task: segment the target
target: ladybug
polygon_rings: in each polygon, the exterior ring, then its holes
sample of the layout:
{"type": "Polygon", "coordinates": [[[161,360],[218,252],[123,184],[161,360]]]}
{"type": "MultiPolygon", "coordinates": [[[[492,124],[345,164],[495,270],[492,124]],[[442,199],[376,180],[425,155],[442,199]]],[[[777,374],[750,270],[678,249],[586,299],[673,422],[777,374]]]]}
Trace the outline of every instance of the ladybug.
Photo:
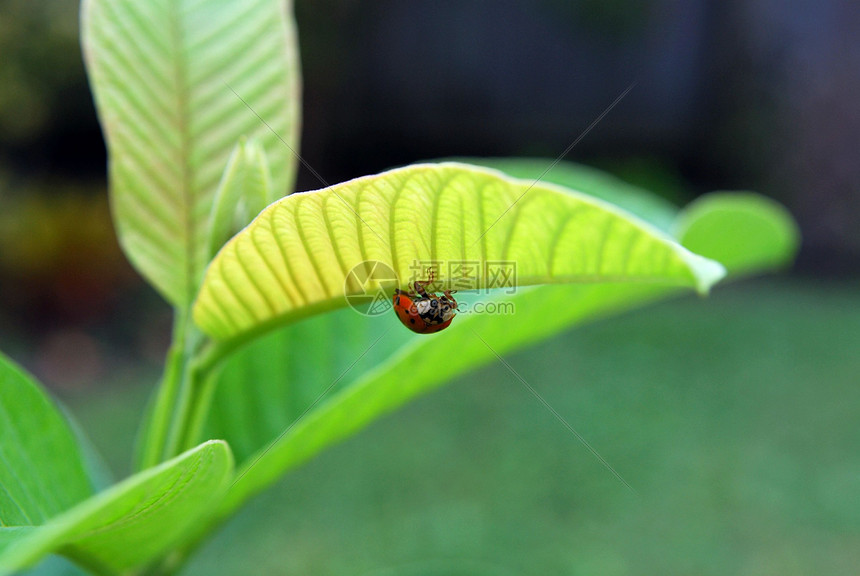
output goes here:
{"type": "Polygon", "coordinates": [[[452,295],[455,291],[444,291],[442,296],[427,292],[425,287],[433,282],[434,275],[431,269],[428,280],[414,282],[414,292],[408,292],[397,289],[393,297],[393,304],[394,310],[403,325],[414,332],[421,334],[431,334],[444,329],[450,325],[458,309],[458,304],[452,295]]]}

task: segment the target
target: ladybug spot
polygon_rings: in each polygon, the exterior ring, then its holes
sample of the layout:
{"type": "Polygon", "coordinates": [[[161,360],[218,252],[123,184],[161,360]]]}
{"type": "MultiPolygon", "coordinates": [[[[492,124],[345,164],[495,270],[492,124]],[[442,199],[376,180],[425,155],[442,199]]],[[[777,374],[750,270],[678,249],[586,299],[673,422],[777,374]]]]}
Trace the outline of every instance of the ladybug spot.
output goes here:
{"type": "Polygon", "coordinates": [[[415,319],[413,318],[411,318],[410,321],[411,324],[415,324],[415,319]]]}

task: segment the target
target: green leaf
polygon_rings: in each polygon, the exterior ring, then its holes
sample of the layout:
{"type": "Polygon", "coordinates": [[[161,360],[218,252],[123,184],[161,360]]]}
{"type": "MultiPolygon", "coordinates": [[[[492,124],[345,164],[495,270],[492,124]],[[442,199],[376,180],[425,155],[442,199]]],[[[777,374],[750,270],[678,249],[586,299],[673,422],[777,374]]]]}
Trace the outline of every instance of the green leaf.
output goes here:
{"type": "MultiPolygon", "coordinates": [[[[517,349],[574,325],[638,306],[679,290],[671,287],[635,284],[612,285],[549,285],[523,290],[507,300],[514,303],[515,314],[500,316],[474,314],[456,318],[457,330],[449,329],[435,335],[429,344],[426,338],[404,336],[402,327],[394,326],[396,331],[385,344],[401,339],[407,340],[389,358],[348,385],[333,393],[268,446],[246,460],[237,472],[237,480],[228,492],[219,514],[223,517],[230,514],[249,498],[270,485],[286,472],[298,466],[334,443],[350,436],[382,416],[410,401],[443,385],[456,376],[496,360],[498,355],[517,349]],[[443,360],[427,362],[428,355],[443,360]]],[[[330,341],[338,341],[339,335],[334,331],[330,341]]],[[[390,323],[397,322],[392,313],[390,323]]]]}
{"type": "MultiPolygon", "coordinates": [[[[5,552],[29,536],[37,530],[37,528],[33,526],[14,526],[10,527],[0,527],[0,561],[2,561],[2,556],[5,552]]],[[[0,568],[2,568],[2,564],[0,564],[0,568]]]]}
{"type": "MultiPolygon", "coordinates": [[[[423,337],[410,334],[396,325],[391,316],[360,316],[350,309],[341,309],[328,314],[320,315],[283,327],[257,340],[228,359],[220,373],[206,427],[206,438],[224,438],[229,442],[238,463],[243,463],[280,434],[325,392],[327,397],[350,385],[366,371],[380,364],[416,339],[425,347],[434,345],[423,337]],[[368,346],[382,333],[385,337],[373,347],[368,346]]],[[[562,185],[566,183],[604,199],[611,199],[643,219],[655,223],[675,220],[677,209],[646,191],[629,185],[605,173],[583,166],[562,162],[545,175],[545,181],[562,185]]],[[[552,162],[547,159],[492,158],[472,160],[477,164],[489,164],[520,178],[537,179],[552,162]]],[[[504,331],[519,338],[518,348],[574,324],[562,315],[548,314],[546,318],[528,324],[530,330],[522,331],[519,320],[515,320],[519,329],[504,331]]],[[[461,301],[469,296],[461,293],[461,301]]],[[[668,230],[671,224],[662,224],[668,230]]]]}
{"type": "Polygon", "coordinates": [[[94,496],[36,528],[6,533],[0,539],[14,539],[14,546],[7,546],[0,557],[0,574],[8,574],[32,564],[47,554],[59,552],[94,571],[102,573],[123,572],[152,562],[177,545],[202,522],[206,520],[226,488],[232,476],[233,462],[227,443],[212,440],[158,466],[141,472],[94,496]]]}
{"type": "Polygon", "coordinates": [[[208,417],[205,438],[225,438],[229,443],[238,463],[242,463],[262,447],[270,442],[301,414],[334,382],[330,394],[349,384],[365,371],[381,362],[412,336],[406,330],[392,324],[393,315],[363,316],[348,308],[321,315],[281,328],[259,339],[230,357],[220,372],[214,398],[208,417]],[[387,331],[386,337],[372,348],[368,344],[387,331]]]}
{"type": "Polygon", "coordinates": [[[702,197],[688,206],[677,222],[676,235],[683,244],[691,250],[719,261],[735,276],[781,268],[792,262],[800,244],[799,228],[789,213],[781,204],[761,195],[745,192],[717,192],[702,197]]]}
{"type": "MultiPolygon", "coordinates": [[[[345,295],[365,294],[362,285],[346,282],[350,270],[366,261],[380,261],[395,270],[401,286],[407,286],[410,272],[420,262],[503,262],[515,265],[515,285],[523,286],[546,283],[633,282],[692,287],[704,292],[724,275],[720,264],[694,255],[651,226],[600,200],[550,185],[510,178],[497,171],[456,163],[416,165],[354,180],[318,191],[293,195],[272,204],[221,250],[208,269],[193,312],[197,325],[212,338],[240,343],[276,326],[347,305],[345,295]]],[[[448,285],[461,279],[439,265],[437,280],[448,285]]],[[[470,279],[470,288],[491,288],[493,279],[483,275],[470,279]]]]}
{"type": "Polygon", "coordinates": [[[120,241],[133,265],[174,305],[189,306],[208,260],[209,219],[218,182],[233,146],[243,135],[257,138],[273,166],[271,187],[279,197],[292,189],[299,132],[299,68],[294,24],[284,0],[250,0],[244,3],[213,0],[84,0],[82,7],[82,42],[90,81],[108,146],[111,199],[120,241]]]}
{"type": "MultiPolygon", "coordinates": [[[[319,406],[301,419],[243,463],[219,513],[222,518],[227,516],[254,494],[265,488],[287,471],[299,465],[332,444],[353,434],[382,415],[468,371],[497,360],[498,356],[516,350],[573,326],[678,294],[679,288],[636,284],[618,285],[551,285],[518,290],[516,294],[497,296],[493,302],[514,305],[514,315],[471,314],[457,319],[456,328],[437,333],[430,342],[419,336],[409,337],[400,330],[395,337],[404,341],[401,347],[392,347],[389,338],[382,344],[383,349],[393,350],[388,359],[343,386],[336,387],[319,406]],[[427,354],[446,361],[426,363],[427,354]]],[[[347,337],[360,334],[352,325],[367,321],[360,316],[342,314],[331,331],[328,341],[337,342],[336,349],[348,345],[356,349],[347,337]]],[[[741,269],[751,271],[769,259],[761,257],[768,250],[780,251],[773,243],[765,243],[761,250],[749,250],[736,256],[735,264],[741,269]]],[[[322,335],[303,345],[299,338],[286,348],[299,358],[315,354],[313,342],[326,341],[322,335]]],[[[678,218],[693,227],[698,227],[698,218],[708,218],[707,214],[697,210],[685,211],[678,218]]],[[[726,230],[709,227],[700,238],[716,243],[725,236],[726,230]]],[[[258,403],[278,403],[277,397],[267,393],[258,403]]],[[[306,383],[300,380],[291,386],[281,384],[282,390],[293,391],[306,383]]],[[[223,400],[222,410],[229,410],[227,404],[235,399],[238,392],[223,400]]],[[[748,230],[751,238],[763,238],[752,225],[748,230]]],[[[759,228],[768,229],[772,223],[760,219],[759,228]]],[[[247,415],[243,425],[252,426],[253,416],[247,415]]],[[[244,396],[255,395],[255,390],[244,389],[244,396]]],[[[363,346],[368,346],[370,338],[364,337],[363,346]]],[[[382,327],[374,327],[374,332],[381,333],[382,327]]],[[[308,324],[322,321],[315,318],[308,324]]]]}
{"type": "Polygon", "coordinates": [[[631,184],[600,170],[587,166],[571,162],[561,161],[554,164],[552,160],[537,158],[463,158],[463,162],[494,168],[516,178],[555,184],[607,201],[635,215],[665,232],[670,232],[678,210],[673,204],[649,191],[631,184]]]}
{"type": "Polygon", "coordinates": [[[91,480],[87,475],[85,460],[73,430],[58,409],[30,376],[26,374],[0,353],[0,526],[7,527],[38,525],[89,497],[93,491],[91,480]]]}
{"type": "Polygon", "coordinates": [[[218,250],[237,232],[246,225],[269,204],[276,199],[272,192],[268,166],[264,149],[255,141],[242,138],[231,155],[215,196],[210,221],[209,246],[209,258],[214,257],[218,250]]]}

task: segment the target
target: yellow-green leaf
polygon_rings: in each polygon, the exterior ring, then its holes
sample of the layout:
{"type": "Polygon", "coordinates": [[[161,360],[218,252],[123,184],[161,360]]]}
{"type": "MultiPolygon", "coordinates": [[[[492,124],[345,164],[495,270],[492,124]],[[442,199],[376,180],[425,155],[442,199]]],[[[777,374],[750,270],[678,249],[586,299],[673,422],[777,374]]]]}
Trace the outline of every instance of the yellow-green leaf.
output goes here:
{"type": "Polygon", "coordinates": [[[401,287],[422,274],[423,263],[436,263],[439,284],[451,287],[467,280],[472,288],[494,287],[495,277],[478,273],[468,278],[456,275],[456,263],[501,263],[514,271],[514,285],[521,286],[550,283],[600,283],[632,282],[691,287],[704,292],[725,274],[722,265],[691,253],[661,231],[614,206],[594,198],[547,184],[511,178],[497,171],[459,163],[418,164],[346,182],[322,190],[292,195],[273,203],[219,252],[207,271],[194,310],[195,322],[214,339],[239,341],[277,325],[347,305],[345,296],[364,293],[362,286],[346,281],[350,270],[365,261],[379,261],[394,269],[401,287]]]}
{"type": "MultiPolygon", "coordinates": [[[[385,413],[445,383],[448,379],[566,328],[681,293],[677,287],[639,284],[609,285],[551,285],[519,290],[513,295],[496,294],[491,300],[500,307],[508,304],[515,314],[468,314],[456,320],[456,327],[428,339],[402,331],[391,316],[366,318],[346,310],[287,326],[231,357],[223,371],[210,421],[212,433],[239,445],[239,472],[217,514],[224,519],[251,497],[287,472],[336,442],[355,433],[385,413]],[[306,358],[316,358],[316,370],[302,369],[306,358]],[[442,363],[423,362],[427,355],[448,359],[442,363]],[[318,346],[323,341],[335,342],[336,346],[318,346]],[[380,334],[385,338],[377,344],[371,345],[380,334]],[[325,389],[322,401],[313,404],[325,389]]],[[[707,256],[719,253],[726,267],[746,273],[767,270],[772,262],[788,262],[792,255],[791,245],[773,240],[792,237],[797,226],[781,205],[752,193],[713,193],[677,214],[667,229],[696,232],[689,235],[707,256]],[[714,226],[715,211],[719,211],[720,225],[714,226]],[[725,250],[717,250],[724,242],[730,247],[725,250]]],[[[561,172],[566,182],[599,181],[605,187],[593,191],[605,198],[610,195],[643,218],[665,221],[665,209],[657,200],[649,200],[646,193],[612,178],[574,165],[561,172]]],[[[536,178],[544,172],[546,164],[535,163],[535,172],[522,174],[536,178]]],[[[525,170],[523,163],[511,162],[517,170],[525,170]]]]}
{"type": "Polygon", "coordinates": [[[652,192],[626,182],[608,173],[589,166],[565,161],[556,162],[550,159],[542,158],[488,157],[486,158],[458,158],[459,161],[497,169],[513,177],[552,183],[604,200],[634,214],[664,231],[670,231],[679,208],[652,192]]]}

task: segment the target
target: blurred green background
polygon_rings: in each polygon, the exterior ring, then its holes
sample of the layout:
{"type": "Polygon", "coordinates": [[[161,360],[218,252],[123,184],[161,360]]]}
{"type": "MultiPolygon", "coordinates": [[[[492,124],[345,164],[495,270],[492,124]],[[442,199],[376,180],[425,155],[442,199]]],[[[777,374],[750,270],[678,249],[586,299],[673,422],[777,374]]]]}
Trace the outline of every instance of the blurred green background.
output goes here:
{"type": "MultiPolygon", "coordinates": [[[[366,431],[320,456],[253,502],[216,537],[190,566],[189,574],[453,575],[630,574],[772,575],[855,574],[860,562],[860,445],[857,343],[860,339],[860,299],[852,283],[770,280],[734,285],[715,292],[706,302],[692,296],[585,327],[508,358],[511,364],[638,492],[633,495],[557,422],[501,364],[484,368],[376,423],[366,431]]],[[[148,382],[127,389],[62,395],[115,468],[123,468],[148,382]]]]}
{"type": "MultiPolygon", "coordinates": [[[[556,1],[456,2],[297,0],[305,87],[303,156],[329,183],[426,158],[450,156],[557,156],[634,80],[638,85],[566,158],[596,165],[682,204],[711,189],[755,189],[786,204],[800,221],[805,243],[793,273],[718,288],[708,300],[688,297],[572,331],[510,357],[509,362],[639,493],[629,492],[500,365],[484,368],[390,416],[291,475],[230,523],[190,566],[191,574],[517,575],[521,574],[855,574],[860,563],[860,354],[860,161],[860,21],[850,0],[807,3],[556,1]]],[[[135,427],[158,373],[169,338],[170,310],[132,271],[116,244],[107,204],[104,148],[77,46],[77,3],[66,0],[0,0],[0,347],[32,371],[64,400],[119,475],[127,473],[135,427]]],[[[300,189],[321,187],[308,172],[300,173],[300,189]]],[[[62,573],[64,563],[52,560],[41,573],[62,573]]]]}

